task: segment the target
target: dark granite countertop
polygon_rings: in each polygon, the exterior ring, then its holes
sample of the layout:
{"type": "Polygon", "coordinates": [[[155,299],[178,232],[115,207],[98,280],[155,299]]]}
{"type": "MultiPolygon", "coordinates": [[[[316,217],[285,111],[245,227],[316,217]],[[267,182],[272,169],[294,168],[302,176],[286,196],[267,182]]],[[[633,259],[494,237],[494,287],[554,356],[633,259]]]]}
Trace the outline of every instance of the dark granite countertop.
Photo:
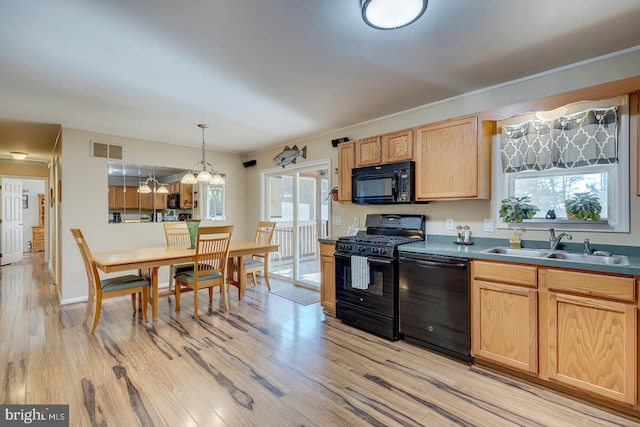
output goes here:
{"type": "MultiPolygon", "coordinates": [[[[629,260],[629,265],[594,264],[536,257],[530,257],[513,256],[483,252],[492,247],[499,246],[508,247],[509,242],[505,239],[481,238],[473,239],[474,245],[460,245],[453,243],[454,236],[428,235],[427,240],[423,242],[418,242],[400,245],[399,252],[451,256],[472,259],[483,259],[541,266],[547,266],[589,271],[640,276],[640,248],[636,247],[605,245],[594,245],[596,249],[608,251],[615,255],[626,255],[629,260]]],[[[548,241],[526,241],[524,245],[528,248],[548,248],[548,241]]],[[[562,249],[579,252],[582,246],[579,242],[562,245],[562,249]]],[[[327,237],[318,240],[323,243],[335,244],[337,237],[327,237]]]]}

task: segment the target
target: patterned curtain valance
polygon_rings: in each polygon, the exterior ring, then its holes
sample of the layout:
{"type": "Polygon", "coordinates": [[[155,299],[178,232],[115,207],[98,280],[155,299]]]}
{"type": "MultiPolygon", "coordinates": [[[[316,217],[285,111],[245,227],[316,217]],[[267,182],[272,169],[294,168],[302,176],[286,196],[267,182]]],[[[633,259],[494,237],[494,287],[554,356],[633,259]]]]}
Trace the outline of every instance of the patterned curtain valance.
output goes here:
{"type": "Polygon", "coordinates": [[[617,163],[618,106],[595,108],[568,115],[564,115],[554,121],[530,120],[519,124],[502,126],[501,147],[502,166],[505,173],[527,170],[544,170],[556,167],[561,168],[570,168],[589,165],[617,163]]]}

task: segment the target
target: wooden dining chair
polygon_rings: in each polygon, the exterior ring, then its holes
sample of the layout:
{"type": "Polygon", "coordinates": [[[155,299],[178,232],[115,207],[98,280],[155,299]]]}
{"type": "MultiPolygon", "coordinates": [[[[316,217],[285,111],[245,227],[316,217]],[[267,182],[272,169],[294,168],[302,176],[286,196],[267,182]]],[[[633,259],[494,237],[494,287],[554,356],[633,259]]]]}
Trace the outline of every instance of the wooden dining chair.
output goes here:
{"type": "MultiPolygon", "coordinates": [[[[269,256],[268,252],[263,254],[254,254],[251,258],[243,259],[243,270],[242,274],[247,274],[251,273],[254,286],[257,286],[256,275],[257,272],[261,272],[264,277],[268,290],[271,290],[268,273],[268,266],[269,256]]],[[[258,223],[255,236],[255,241],[259,243],[271,243],[276,224],[275,222],[262,221],[258,223]]]]}
{"type": "MultiPolygon", "coordinates": [[[[190,247],[190,237],[186,222],[163,222],[167,247],[168,246],[177,246],[190,247]]],[[[194,270],[194,263],[184,263],[182,264],[170,265],[169,282],[168,291],[158,296],[174,295],[175,292],[174,287],[174,276],[177,274],[194,270]]]]}
{"type": "Polygon", "coordinates": [[[149,288],[149,283],[145,278],[134,275],[127,275],[112,277],[105,279],[100,279],[99,273],[88,245],[80,229],[70,229],[71,232],[76,242],[82,256],[88,280],[88,300],[87,307],[83,321],[83,326],[87,323],[94,301],[96,305],[89,333],[93,334],[97,326],[100,317],[103,299],[120,296],[131,295],[134,315],[137,313],[136,306],[136,295],[142,293],[141,306],[144,320],[147,320],[147,312],[146,308],[147,304],[149,288]]]}
{"type": "Polygon", "coordinates": [[[196,253],[194,257],[194,270],[176,274],[175,279],[175,310],[179,312],[181,292],[192,290],[194,297],[194,318],[198,319],[198,290],[205,288],[209,288],[209,302],[212,302],[214,287],[220,287],[224,310],[228,312],[228,306],[225,286],[227,275],[227,261],[229,252],[231,236],[235,226],[202,226],[198,228],[196,247],[196,253]]]}

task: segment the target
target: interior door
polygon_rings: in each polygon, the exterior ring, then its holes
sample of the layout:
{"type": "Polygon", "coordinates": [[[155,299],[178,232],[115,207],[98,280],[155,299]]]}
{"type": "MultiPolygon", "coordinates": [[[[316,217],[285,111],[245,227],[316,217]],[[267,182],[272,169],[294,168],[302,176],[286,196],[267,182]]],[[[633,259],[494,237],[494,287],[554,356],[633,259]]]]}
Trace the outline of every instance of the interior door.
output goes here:
{"type": "Polygon", "coordinates": [[[7,178],[2,178],[1,196],[2,200],[2,217],[0,223],[0,250],[2,255],[0,258],[0,265],[4,265],[20,261],[22,260],[22,239],[23,235],[22,216],[22,180],[7,178]]]}

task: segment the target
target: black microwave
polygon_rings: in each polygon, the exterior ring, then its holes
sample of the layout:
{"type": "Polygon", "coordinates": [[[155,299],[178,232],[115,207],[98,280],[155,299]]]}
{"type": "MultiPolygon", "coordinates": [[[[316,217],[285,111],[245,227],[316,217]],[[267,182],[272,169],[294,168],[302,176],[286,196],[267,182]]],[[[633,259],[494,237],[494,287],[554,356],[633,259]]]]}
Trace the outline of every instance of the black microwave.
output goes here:
{"type": "Polygon", "coordinates": [[[414,182],[415,176],[415,163],[411,161],[400,162],[352,169],[352,202],[358,204],[385,204],[414,203],[414,198],[415,186],[414,182]]]}
{"type": "Polygon", "coordinates": [[[180,209],[180,194],[178,193],[167,194],[167,209],[180,209]]]}

